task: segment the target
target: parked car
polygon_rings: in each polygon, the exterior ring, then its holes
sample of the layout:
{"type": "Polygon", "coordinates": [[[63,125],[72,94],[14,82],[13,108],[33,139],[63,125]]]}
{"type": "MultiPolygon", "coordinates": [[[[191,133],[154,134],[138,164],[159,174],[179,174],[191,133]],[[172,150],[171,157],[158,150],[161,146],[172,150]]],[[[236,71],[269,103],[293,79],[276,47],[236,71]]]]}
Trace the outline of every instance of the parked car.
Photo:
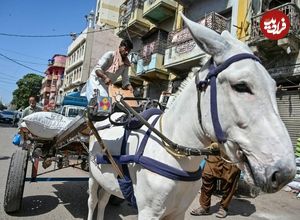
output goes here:
{"type": "Polygon", "coordinates": [[[0,121],[6,123],[10,123],[12,124],[16,113],[13,111],[5,110],[1,112],[0,113],[0,121]]]}
{"type": "Polygon", "coordinates": [[[61,114],[67,117],[76,117],[78,115],[82,115],[84,111],[86,108],[82,106],[66,105],[64,107],[63,105],[59,112],[61,114]]]}

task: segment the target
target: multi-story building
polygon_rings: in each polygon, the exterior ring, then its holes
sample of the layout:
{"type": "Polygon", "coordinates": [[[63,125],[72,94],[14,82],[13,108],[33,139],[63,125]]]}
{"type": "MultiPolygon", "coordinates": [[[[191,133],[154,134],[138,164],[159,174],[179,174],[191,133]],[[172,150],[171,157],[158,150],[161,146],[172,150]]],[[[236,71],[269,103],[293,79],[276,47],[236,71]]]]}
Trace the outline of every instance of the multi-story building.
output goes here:
{"type": "Polygon", "coordinates": [[[41,94],[41,103],[44,107],[46,109],[53,109],[56,107],[57,99],[59,95],[59,87],[62,85],[65,67],[66,60],[66,56],[62,55],[56,54],[49,61],[48,67],[46,71],[45,72],[45,77],[42,81],[41,94]]]}
{"type": "Polygon", "coordinates": [[[144,81],[143,86],[140,87],[144,94],[144,96],[155,98],[159,97],[162,91],[168,90],[169,73],[164,66],[164,56],[167,45],[168,33],[173,30],[174,19],[178,5],[179,4],[172,0],[164,1],[149,1],[127,0],[120,6],[119,23],[119,27],[116,31],[116,34],[122,38],[128,38],[133,41],[134,45],[132,60],[134,64],[132,71],[136,73],[136,76],[144,81]]]}
{"type": "Polygon", "coordinates": [[[202,58],[205,58],[205,53],[196,45],[181,18],[180,13],[181,11],[189,18],[195,21],[199,22],[220,33],[227,28],[236,37],[237,28],[235,26],[238,21],[239,3],[244,1],[226,0],[222,1],[214,0],[204,0],[198,1],[184,0],[180,1],[172,0],[127,0],[120,6],[119,15],[119,26],[116,30],[116,34],[122,38],[128,38],[132,40],[134,44],[133,56],[134,67],[134,71],[138,77],[144,80],[143,87],[145,97],[158,98],[164,90],[171,92],[179,86],[181,81],[185,78],[192,67],[199,66],[202,58]]]}
{"type": "Polygon", "coordinates": [[[276,81],[278,87],[277,94],[277,102],[280,115],[286,125],[294,145],[300,136],[300,86],[300,57],[299,53],[300,31],[300,0],[283,0],[279,1],[275,0],[268,0],[256,1],[247,1],[252,3],[252,9],[249,13],[251,18],[247,21],[252,25],[248,29],[247,42],[256,55],[260,57],[264,65],[267,69],[269,73],[276,81]],[[284,38],[277,40],[271,40],[266,38],[263,34],[260,28],[260,21],[264,13],[271,9],[276,9],[281,11],[288,16],[290,23],[289,33],[284,38]]]}

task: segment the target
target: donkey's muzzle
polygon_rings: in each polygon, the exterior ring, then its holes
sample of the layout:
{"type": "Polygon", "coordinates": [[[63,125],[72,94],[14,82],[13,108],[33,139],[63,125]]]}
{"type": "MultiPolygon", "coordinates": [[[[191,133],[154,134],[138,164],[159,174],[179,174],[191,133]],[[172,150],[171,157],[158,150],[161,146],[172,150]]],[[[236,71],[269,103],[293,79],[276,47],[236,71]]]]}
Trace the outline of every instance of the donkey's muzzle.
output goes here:
{"type": "Polygon", "coordinates": [[[268,193],[273,193],[278,191],[282,188],[288,183],[293,180],[294,177],[296,173],[296,170],[291,167],[275,166],[273,167],[267,171],[266,175],[267,177],[266,184],[267,182],[265,189],[263,186],[262,190],[267,192],[268,193]]]}

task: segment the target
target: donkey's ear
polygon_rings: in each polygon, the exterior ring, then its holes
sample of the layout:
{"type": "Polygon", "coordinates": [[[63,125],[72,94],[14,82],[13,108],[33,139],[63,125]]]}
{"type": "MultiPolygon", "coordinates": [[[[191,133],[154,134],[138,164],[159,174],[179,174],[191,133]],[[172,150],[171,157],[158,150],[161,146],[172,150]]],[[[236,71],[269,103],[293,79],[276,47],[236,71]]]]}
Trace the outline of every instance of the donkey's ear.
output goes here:
{"type": "Polygon", "coordinates": [[[205,51],[207,53],[213,56],[215,61],[218,63],[222,63],[224,60],[224,55],[226,51],[230,48],[230,44],[220,35],[218,34],[214,31],[198,23],[192,21],[187,18],[181,13],[181,15],[183,19],[187,25],[195,41],[201,49],[205,51]]]}

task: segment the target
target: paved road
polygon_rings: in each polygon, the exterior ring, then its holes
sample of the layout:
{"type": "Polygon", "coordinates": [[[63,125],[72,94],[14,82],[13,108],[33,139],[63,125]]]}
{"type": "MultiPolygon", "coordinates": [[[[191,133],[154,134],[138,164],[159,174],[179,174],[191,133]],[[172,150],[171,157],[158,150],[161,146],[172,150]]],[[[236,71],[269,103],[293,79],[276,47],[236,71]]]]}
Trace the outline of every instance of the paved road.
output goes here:
{"type": "MultiPolygon", "coordinates": [[[[17,148],[10,143],[16,129],[0,123],[0,202],[0,220],[27,219],[58,220],[86,219],[87,213],[87,182],[50,182],[26,183],[24,193],[22,210],[18,213],[13,215],[7,215],[3,209],[3,199],[8,169],[11,155],[17,148]]],[[[254,199],[242,198],[235,198],[231,203],[229,216],[225,219],[231,220],[232,219],[250,219],[257,220],[276,219],[280,220],[285,219],[297,220],[300,219],[300,200],[296,198],[296,194],[281,191],[274,194],[264,194],[254,199]]],[[[136,211],[132,209],[125,202],[118,206],[109,205],[106,210],[105,217],[106,220],[116,220],[120,219],[133,220],[137,220],[136,211]]],[[[84,177],[89,174],[77,168],[68,168],[50,173],[43,174],[46,176],[51,176],[84,177]]],[[[185,216],[185,220],[208,219],[217,219],[214,215],[198,217],[190,216],[189,211],[197,206],[198,194],[185,216]]],[[[216,204],[219,198],[214,196],[212,202],[212,212],[216,212],[218,208],[216,204]]],[[[29,165],[28,171],[31,170],[29,165]]]]}

